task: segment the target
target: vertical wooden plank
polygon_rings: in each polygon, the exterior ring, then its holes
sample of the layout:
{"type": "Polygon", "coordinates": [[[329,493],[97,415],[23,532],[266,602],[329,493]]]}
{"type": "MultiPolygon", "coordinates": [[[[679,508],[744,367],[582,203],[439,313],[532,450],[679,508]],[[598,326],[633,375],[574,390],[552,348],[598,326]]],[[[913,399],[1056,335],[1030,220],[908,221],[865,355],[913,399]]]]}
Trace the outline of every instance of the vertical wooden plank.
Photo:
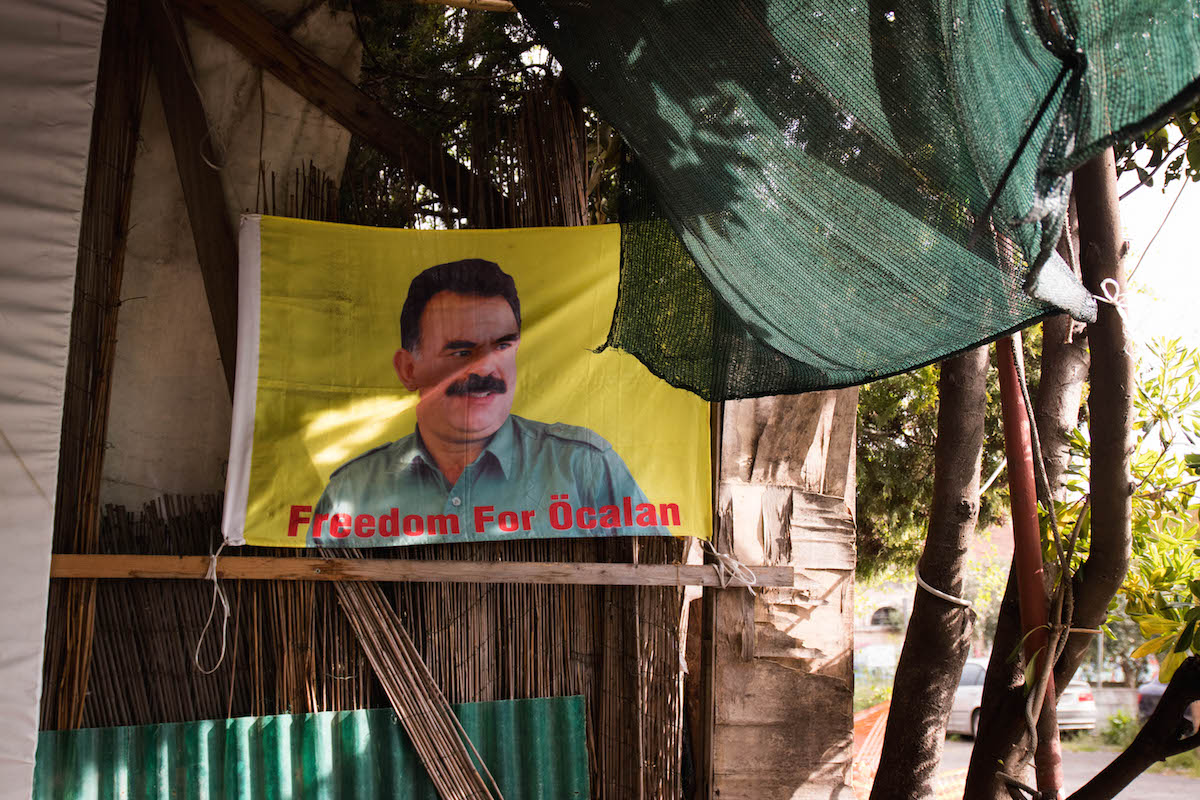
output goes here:
{"type": "Polygon", "coordinates": [[[237,244],[225,201],[219,173],[205,161],[204,150],[209,139],[209,124],[200,95],[191,73],[185,30],[177,12],[161,0],[143,0],[143,13],[151,45],[151,57],[171,140],[220,355],[231,397],[235,370],[237,303],[237,244]]]}
{"type": "MultiPolygon", "coordinates": [[[[697,798],[701,800],[713,800],[715,787],[716,669],[717,590],[706,587],[702,592],[701,602],[700,673],[700,728],[695,738],[698,777],[697,798]]],[[[723,528],[722,509],[719,504],[724,403],[713,403],[710,414],[710,454],[713,508],[713,547],[720,547],[720,533],[723,528]]],[[[706,550],[704,558],[706,564],[715,563],[715,558],[706,550]]]]}

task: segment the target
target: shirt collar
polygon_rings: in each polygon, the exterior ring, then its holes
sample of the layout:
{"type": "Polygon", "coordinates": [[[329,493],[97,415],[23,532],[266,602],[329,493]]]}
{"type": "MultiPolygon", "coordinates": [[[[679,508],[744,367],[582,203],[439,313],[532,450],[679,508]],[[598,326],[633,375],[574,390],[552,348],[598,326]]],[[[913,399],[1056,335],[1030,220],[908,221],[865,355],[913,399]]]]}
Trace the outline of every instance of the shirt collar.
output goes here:
{"type": "MultiPolygon", "coordinates": [[[[488,442],[473,464],[488,460],[495,462],[505,479],[512,473],[515,456],[515,423],[511,414],[488,442]]],[[[396,441],[395,462],[398,468],[407,469],[419,464],[424,465],[440,474],[437,464],[423,442],[418,427],[411,436],[396,441]]]]}

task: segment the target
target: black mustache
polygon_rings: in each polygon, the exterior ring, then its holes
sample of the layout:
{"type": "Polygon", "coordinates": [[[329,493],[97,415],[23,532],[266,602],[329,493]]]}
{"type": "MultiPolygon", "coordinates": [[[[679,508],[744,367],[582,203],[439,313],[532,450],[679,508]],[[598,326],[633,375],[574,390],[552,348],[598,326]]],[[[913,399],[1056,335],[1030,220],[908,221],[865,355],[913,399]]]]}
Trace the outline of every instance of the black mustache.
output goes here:
{"type": "Polygon", "coordinates": [[[454,382],[446,388],[445,394],[449,396],[459,396],[476,392],[490,392],[502,394],[507,393],[507,386],[504,380],[495,376],[470,374],[466,379],[454,382]]]}

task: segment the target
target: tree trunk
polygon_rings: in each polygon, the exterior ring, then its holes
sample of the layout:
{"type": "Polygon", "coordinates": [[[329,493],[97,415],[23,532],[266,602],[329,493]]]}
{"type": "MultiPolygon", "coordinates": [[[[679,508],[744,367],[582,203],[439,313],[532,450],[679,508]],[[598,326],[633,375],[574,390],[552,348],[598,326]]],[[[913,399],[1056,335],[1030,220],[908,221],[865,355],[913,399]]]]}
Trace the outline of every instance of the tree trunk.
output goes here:
{"type": "MultiPolygon", "coordinates": [[[[1132,368],[1121,318],[1114,307],[1101,302],[1098,321],[1089,327],[1087,337],[1090,350],[1090,426],[1092,433],[1091,491],[1093,498],[1090,555],[1073,579],[1074,610],[1072,628],[1096,630],[1106,617],[1108,604],[1127,574],[1130,548],[1130,513],[1129,442],[1132,398],[1132,368]]],[[[980,734],[974,744],[964,797],[1004,800],[1010,797],[996,777],[998,772],[1019,775],[1027,766],[1030,755],[1025,730],[1022,664],[1005,662],[1021,640],[1015,577],[1011,572],[1001,607],[982,699],[980,734]]],[[[1075,194],[1078,210],[1084,283],[1094,294],[1101,295],[1103,279],[1112,277],[1123,290],[1122,248],[1112,151],[1082,166],[1075,174],[1075,194]]],[[[1074,633],[1055,666],[1055,690],[1060,693],[1094,645],[1094,634],[1074,633]]],[[[1076,357],[1074,353],[1048,348],[1043,367],[1051,377],[1063,370],[1053,359],[1076,357]]],[[[1071,401],[1064,401],[1056,410],[1038,408],[1039,434],[1045,429],[1042,420],[1065,416],[1071,401]]],[[[1049,401],[1049,386],[1039,386],[1039,404],[1049,401]]],[[[1046,471],[1052,470],[1048,454],[1046,471]]],[[[1069,382],[1058,385],[1069,391],[1069,382]]]]}
{"type": "MultiPolygon", "coordinates": [[[[1063,479],[1069,455],[1069,435],[1078,424],[1083,387],[1089,370],[1089,355],[1086,336],[1066,313],[1046,320],[1043,324],[1042,357],[1035,404],[1035,418],[1051,494],[1060,501],[1066,488],[1063,479]]],[[[1076,273],[1080,272],[1079,258],[1078,217],[1076,203],[1072,200],[1068,218],[1057,250],[1076,273]]]]}
{"type": "Polygon", "coordinates": [[[1021,660],[1008,661],[1008,655],[1016,649],[1022,638],[1015,564],[1010,572],[1004,596],[1001,604],[981,701],[979,729],[973,747],[964,792],[964,798],[1006,800],[1010,796],[996,776],[1001,772],[1018,776],[1026,769],[1029,755],[1024,714],[1023,673],[1021,660]]]}
{"type": "MultiPolygon", "coordinates": [[[[871,795],[871,799],[930,797],[933,791],[932,782],[942,755],[947,719],[958,679],[968,655],[974,612],[918,587],[894,682],[893,695],[877,776],[871,795]]],[[[968,538],[973,534],[979,510],[979,481],[985,417],[988,352],[984,346],[943,362],[939,382],[938,432],[935,447],[934,492],[925,547],[917,568],[924,582],[953,597],[961,596],[968,538]]]]}
{"type": "Polygon", "coordinates": [[[1050,489],[1055,500],[1061,500],[1065,489],[1063,478],[1069,455],[1069,435],[1078,424],[1083,388],[1089,367],[1089,357],[1086,338],[1082,333],[1072,333],[1073,319],[1064,314],[1046,320],[1043,324],[1043,342],[1042,365],[1035,402],[1035,418],[1050,489]]]}
{"type": "MultiPolygon", "coordinates": [[[[1109,602],[1127,575],[1131,548],[1131,509],[1132,487],[1130,471],[1133,369],[1124,323],[1116,307],[1101,302],[1097,322],[1088,327],[1091,355],[1089,407],[1091,439],[1090,489],[1092,498],[1090,554],[1074,577],[1074,629],[1095,629],[1105,620],[1109,602]]],[[[1113,152],[1109,151],[1085,165],[1075,174],[1085,286],[1094,294],[1102,295],[1105,280],[1114,280],[1122,293],[1125,289],[1124,250],[1118,208],[1113,152]]],[[[1072,633],[1056,671],[1063,687],[1093,644],[1093,633],[1072,633]]]]}

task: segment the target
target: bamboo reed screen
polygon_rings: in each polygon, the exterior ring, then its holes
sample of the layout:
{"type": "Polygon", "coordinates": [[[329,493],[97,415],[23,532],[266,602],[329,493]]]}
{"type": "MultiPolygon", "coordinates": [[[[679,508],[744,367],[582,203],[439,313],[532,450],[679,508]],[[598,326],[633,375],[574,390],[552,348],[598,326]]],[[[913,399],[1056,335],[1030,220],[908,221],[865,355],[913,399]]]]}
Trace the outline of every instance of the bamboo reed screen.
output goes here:
{"type": "MultiPolygon", "coordinates": [[[[681,591],[670,587],[631,587],[396,583],[385,591],[436,682],[451,703],[581,694],[588,700],[588,735],[595,797],[616,798],[645,797],[678,797],[681,735],[679,623],[681,591]]],[[[209,676],[193,665],[193,655],[212,602],[213,585],[206,581],[126,580],[100,582],[95,594],[95,626],[90,645],[91,683],[78,711],[83,727],[142,724],[225,717],[380,707],[388,703],[338,603],[333,583],[293,581],[224,581],[231,609],[224,662],[209,676]]],[[[219,542],[220,499],[195,499],[165,498],[136,514],[108,506],[101,520],[101,552],[208,555],[219,542]]],[[[629,561],[629,539],[531,541],[399,548],[375,557],[541,561],[629,561]]],[[[641,539],[642,562],[667,562],[681,557],[681,541],[641,539]]],[[[204,667],[216,664],[221,650],[219,625],[209,631],[198,657],[204,667]]],[[[310,553],[247,547],[225,552],[221,556],[310,553]]]]}
{"type": "MultiPolygon", "coordinates": [[[[224,660],[212,674],[203,674],[192,661],[213,597],[210,582],[131,580],[72,583],[51,593],[42,727],[105,726],[385,706],[388,702],[339,606],[332,584],[279,581],[226,582],[231,611],[224,660]]],[[[588,702],[588,736],[594,798],[679,798],[682,736],[680,632],[681,592],[678,588],[453,584],[396,584],[384,589],[434,678],[451,703],[582,693],[588,702]]],[[[554,89],[532,92],[520,116],[496,122],[492,134],[479,136],[476,164],[486,156],[504,178],[507,207],[481,214],[491,223],[508,226],[585,224],[588,219],[588,174],[582,109],[554,89]]],[[[137,513],[108,506],[101,516],[94,493],[60,504],[60,515],[99,518],[98,532],[86,540],[56,537],[56,551],[208,555],[218,545],[221,508],[220,498],[162,498],[137,513]]],[[[631,539],[593,539],[398,548],[372,557],[525,561],[630,561],[631,539]]],[[[260,167],[258,211],[320,219],[337,219],[332,182],[310,166],[280,180],[260,167]]],[[[420,190],[409,183],[382,188],[347,182],[340,195],[358,210],[354,223],[401,225],[430,220],[420,190]]],[[[644,539],[639,559],[646,564],[681,561],[683,541],[644,539]]],[[[99,475],[103,437],[81,452],[64,450],[64,457],[99,475]]],[[[221,648],[219,624],[207,637],[198,656],[205,668],[217,663],[221,648]]],[[[81,332],[71,348],[103,348],[109,340],[106,328],[81,332]]],[[[98,200],[85,209],[85,225],[108,214],[110,200],[98,200]]],[[[282,551],[245,547],[223,555],[304,555],[306,551],[282,551]]],[[[103,270],[107,262],[99,258],[79,272],[103,270]]],[[[106,396],[91,402],[103,420],[106,396]]],[[[119,270],[110,289],[119,298],[119,270]]],[[[77,297],[76,316],[90,297],[77,297]]],[[[462,220],[443,219],[441,225],[457,226],[462,220]]],[[[69,382],[68,397],[82,388],[69,382]]],[[[101,84],[114,79],[102,69],[101,84]]],[[[99,371],[106,381],[112,364],[99,371]]]]}

